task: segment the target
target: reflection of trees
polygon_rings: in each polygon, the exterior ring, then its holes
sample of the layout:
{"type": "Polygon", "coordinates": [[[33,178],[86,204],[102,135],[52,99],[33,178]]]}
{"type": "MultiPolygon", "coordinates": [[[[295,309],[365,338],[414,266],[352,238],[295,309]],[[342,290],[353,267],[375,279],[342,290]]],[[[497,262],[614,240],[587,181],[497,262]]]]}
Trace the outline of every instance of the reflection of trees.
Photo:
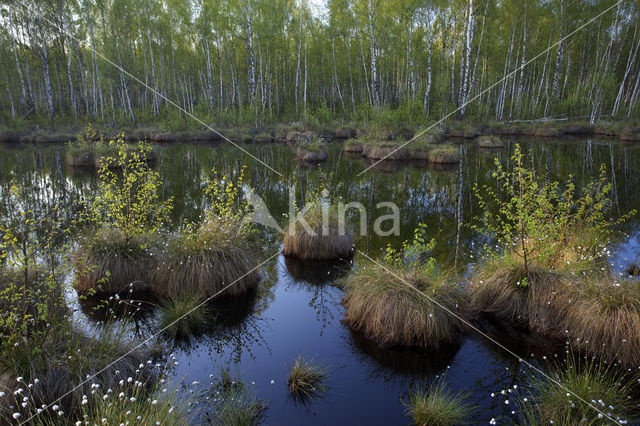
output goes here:
{"type": "Polygon", "coordinates": [[[291,286],[301,287],[311,294],[309,305],[316,313],[316,318],[321,324],[323,330],[330,322],[334,320],[334,308],[339,302],[336,296],[336,289],[329,286],[344,276],[351,270],[352,264],[351,260],[323,261],[303,261],[290,257],[283,256],[285,266],[292,279],[289,284],[291,286]]]}

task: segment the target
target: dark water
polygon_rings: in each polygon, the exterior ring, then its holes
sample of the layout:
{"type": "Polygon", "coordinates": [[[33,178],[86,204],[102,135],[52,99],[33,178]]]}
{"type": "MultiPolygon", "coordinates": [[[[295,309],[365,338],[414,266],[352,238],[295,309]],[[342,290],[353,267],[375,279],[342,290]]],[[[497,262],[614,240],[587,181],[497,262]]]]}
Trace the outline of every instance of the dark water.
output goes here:
{"type": "MultiPolygon", "coordinates": [[[[172,382],[201,407],[209,403],[202,398],[212,380],[226,366],[268,403],[265,424],[408,424],[403,403],[410,390],[443,378],[452,390],[469,392],[469,401],[475,406],[473,422],[484,423],[495,417],[499,423],[508,422],[513,406],[503,403],[507,397],[491,397],[491,393],[526,384],[532,370],[487,338],[471,331],[460,343],[431,353],[415,349],[383,348],[343,326],[342,290],[331,283],[363,259],[357,255],[352,263],[303,263],[279,256],[265,265],[260,289],[246,297],[213,301],[219,314],[204,334],[187,341],[161,340],[166,353],[173,353],[179,363],[172,369],[172,382]],[[327,396],[306,406],[297,405],[287,394],[286,379],[289,368],[299,354],[326,367],[329,373],[327,396]]],[[[358,177],[367,166],[362,158],[344,155],[340,143],[331,143],[328,162],[320,168],[297,164],[292,149],[283,145],[247,145],[243,147],[284,175],[278,176],[233,147],[225,145],[174,145],[157,147],[157,167],[164,181],[163,196],[174,197],[174,223],[196,219],[203,212],[202,185],[211,167],[236,177],[245,164],[247,181],[283,226],[288,212],[289,187],[293,189],[299,201],[321,181],[346,202],[359,201],[368,207],[368,230],[378,215],[387,213],[374,208],[379,201],[392,201],[400,207],[400,237],[360,236],[356,247],[377,259],[386,243],[397,244],[410,237],[418,223],[426,223],[429,236],[437,240],[435,255],[444,266],[457,269],[462,277],[481,254],[485,239],[467,227],[480,212],[473,195],[473,185],[496,185],[491,178],[495,157],[506,163],[514,147],[515,139],[500,151],[481,151],[470,143],[461,146],[462,166],[440,167],[407,163],[386,163],[358,177]]],[[[598,174],[601,163],[607,167],[613,188],[614,217],[640,206],[640,145],[627,145],[605,140],[522,140],[518,140],[530,154],[528,160],[537,173],[565,181],[572,175],[579,188],[598,174]]],[[[29,147],[0,147],[0,187],[4,209],[13,201],[5,195],[11,184],[27,188],[29,202],[36,204],[59,198],[69,202],[91,194],[97,184],[94,170],[72,170],[64,165],[64,146],[29,147]]],[[[488,323],[480,323],[481,329],[522,358],[544,368],[548,360],[564,352],[563,348],[552,347],[488,323]]],[[[640,230],[637,217],[621,229],[625,234],[611,243],[613,272],[623,271],[640,260],[640,230]]],[[[75,292],[69,291],[78,324],[90,330],[99,317],[91,308],[91,300],[75,304],[75,292]]],[[[130,332],[144,339],[155,331],[156,314],[151,310],[141,317],[130,332]]],[[[264,259],[279,251],[278,233],[272,229],[262,229],[264,259]]]]}

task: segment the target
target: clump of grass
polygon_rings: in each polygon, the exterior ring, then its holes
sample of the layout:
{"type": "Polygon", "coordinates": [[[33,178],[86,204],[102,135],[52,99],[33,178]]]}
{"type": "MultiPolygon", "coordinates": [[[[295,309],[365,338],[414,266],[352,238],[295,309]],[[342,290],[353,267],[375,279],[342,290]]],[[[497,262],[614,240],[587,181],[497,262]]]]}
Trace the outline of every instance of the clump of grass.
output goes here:
{"type": "Polygon", "coordinates": [[[344,151],[346,152],[361,153],[363,149],[363,144],[360,140],[352,138],[347,140],[344,145],[344,151]]]}
{"type": "Polygon", "coordinates": [[[325,260],[345,258],[350,258],[353,254],[353,235],[344,223],[340,223],[341,219],[336,208],[323,206],[321,202],[315,200],[303,214],[295,219],[285,232],[283,247],[283,254],[305,260],[325,260]],[[309,229],[305,227],[304,223],[308,223],[309,229]],[[322,220],[324,215],[326,219],[322,220]]]}
{"type": "Polygon", "coordinates": [[[202,304],[205,298],[197,294],[189,295],[185,294],[178,297],[168,300],[163,301],[160,305],[160,321],[158,325],[161,330],[172,339],[186,339],[198,334],[206,329],[211,316],[207,306],[202,304]]]}
{"type": "Polygon", "coordinates": [[[292,396],[296,401],[305,402],[310,400],[326,392],[326,387],[324,383],[326,379],[326,370],[299,356],[292,366],[288,375],[287,384],[292,396]]]}
{"type": "Polygon", "coordinates": [[[608,362],[618,362],[627,368],[636,369],[640,364],[640,287],[637,282],[629,280],[615,281],[607,277],[587,280],[574,288],[572,307],[564,317],[565,326],[572,345],[577,348],[589,354],[608,362]]]}
{"type": "Polygon", "coordinates": [[[236,220],[211,219],[199,227],[186,226],[168,242],[151,273],[151,280],[154,284],[154,292],[163,298],[175,298],[185,294],[196,294],[208,297],[222,290],[231,283],[236,283],[225,290],[224,294],[233,295],[242,294],[248,289],[256,286],[260,277],[258,271],[252,271],[255,266],[254,254],[248,245],[247,235],[239,231],[243,225],[236,220]]]}
{"type": "Polygon", "coordinates": [[[441,381],[429,388],[426,392],[421,390],[410,392],[406,410],[407,415],[411,416],[415,425],[422,426],[449,426],[465,424],[473,412],[473,407],[465,401],[468,395],[457,393],[452,393],[445,388],[441,381]]]}
{"type": "Polygon", "coordinates": [[[387,140],[369,140],[364,143],[362,153],[366,158],[377,160],[384,159],[385,161],[400,160],[404,160],[408,159],[408,150],[404,149],[398,149],[402,142],[387,140]]]}
{"type": "Polygon", "coordinates": [[[443,275],[434,271],[429,273],[419,270],[410,270],[392,267],[393,275],[376,264],[359,268],[345,280],[346,295],[343,301],[346,310],[344,321],[347,325],[383,345],[397,345],[436,348],[443,344],[456,342],[463,331],[463,322],[458,318],[450,314],[448,310],[462,317],[465,304],[465,295],[460,287],[452,283],[443,275]]]}
{"type": "Polygon", "coordinates": [[[447,275],[438,270],[435,259],[427,256],[435,246],[435,240],[427,242],[424,235],[426,226],[421,224],[415,229],[413,240],[404,241],[400,250],[388,246],[381,263],[367,265],[358,269],[345,279],[346,297],[342,300],[345,307],[345,323],[355,330],[360,331],[370,338],[385,346],[395,345],[437,348],[443,344],[455,342],[462,333],[466,304],[465,294],[459,286],[448,279],[447,275]]]}
{"type": "Polygon", "coordinates": [[[103,228],[96,233],[94,237],[87,237],[73,254],[72,262],[76,271],[74,286],[76,290],[82,293],[93,291],[114,294],[129,290],[142,291],[149,289],[148,279],[148,272],[153,262],[153,256],[150,247],[153,243],[153,238],[147,234],[141,234],[130,236],[118,229],[103,228]]]}
{"type": "Polygon", "coordinates": [[[296,154],[296,159],[302,161],[317,162],[326,161],[328,158],[328,154],[325,147],[325,144],[321,142],[316,138],[310,142],[299,143],[297,147],[296,154]]]}
{"type": "Polygon", "coordinates": [[[453,145],[446,144],[432,149],[428,152],[428,161],[432,163],[443,164],[449,164],[458,163],[460,159],[459,154],[459,149],[453,145]]]}
{"type": "Polygon", "coordinates": [[[238,378],[232,377],[228,368],[221,369],[220,377],[214,385],[212,391],[215,396],[214,401],[213,423],[222,426],[253,426],[259,424],[263,417],[267,407],[263,401],[257,398],[253,390],[249,388],[238,378]]]}
{"type": "Polygon", "coordinates": [[[521,403],[521,408],[520,416],[535,424],[547,424],[551,423],[566,425],[580,424],[589,425],[608,423],[606,416],[614,419],[618,422],[624,420],[632,423],[638,420],[636,403],[631,397],[635,378],[627,378],[618,370],[613,367],[591,362],[581,363],[570,359],[565,368],[551,373],[551,379],[539,377],[534,380],[531,387],[531,395],[533,402],[524,403],[525,397],[521,403]]]}
{"type": "Polygon", "coordinates": [[[556,334],[561,327],[557,320],[558,316],[563,315],[566,308],[567,296],[571,283],[565,276],[539,265],[530,265],[527,273],[520,259],[510,253],[506,253],[502,256],[489,258],[475,275],[469,287],[470,303],[472,310],[489,314],[499,319],[517,326],[521,326],[544,334],[556,334]]]}
{"type": "Polygon", "coordinates": [[[478,147],[488,149],[496,149],[503,148],[504,144],[500,137],[494,136],[483,136],[478,139],[478,147]]]}

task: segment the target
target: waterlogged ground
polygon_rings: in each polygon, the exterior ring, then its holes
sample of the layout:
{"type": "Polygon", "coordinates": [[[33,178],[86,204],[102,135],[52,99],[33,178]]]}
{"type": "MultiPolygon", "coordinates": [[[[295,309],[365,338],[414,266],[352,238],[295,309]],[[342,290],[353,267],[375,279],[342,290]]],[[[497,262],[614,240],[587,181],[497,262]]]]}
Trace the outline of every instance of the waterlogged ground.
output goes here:
{"type": "MultiPolygon", "coordinates": [[[[412,349],[382,348],[342,325],[341,289],[332,283],[363,259],[357,256],[352,263],[303,263],[278,256],[263,267],[264,278],[258,290],[246,297],[213,301],[218,315],[202,335],[181,343],[161,338],[164,354],[172,354],[171,382],[192,405],[195,421],[204,421],[216,396],[209,385],[227,367],[269,405],[264,418],[266,424],[407,424],[403,402],[412,388],[429,385],[435,379],[444,379],[453,391],[469,392],[469,401],[476,406],[473,421],[509,423],[517,392],[523,392],[533,372],[519,358],[542,368],[565,352],[563,346],[552,347],[486,322],[476,324],[489,336],[512,351],[517,357],[473,330],[458,344],[433,353],[412,349]],[[305,406],[297,405],[287,394],[286,379],[289,368],[298,355],[314,360],[328,370],[328,390],[325,396],[305,406]]],[[[441,263],[464,276],[473,266],[488,241],[467,227],[480,212],[473,196],[473,185],[492,185],[491,174],[495,157],[507,162],[515,140],[499,151],[480,151],[471,143],[461,145],[463,164],[447,168],[407,163],[386,163],[358,176],[368,166],[361,157],[346,156],[337,142],[330,145],[328,163],[318,168],[296,163],[292,148],[282,145],[245,145],[246,149],[284,175],[280,177],[235,148],[225,145],[176,145],[156,147],[157,166],[165,183],[164,196],[175,198],[174,222],[197,218],[205,207],[202,202],[202,183],[212,167],[237,176],[244,164],[246,180],[281,225],[286,223],[290,190],[299,201],[323,179],[332,192],[347,202],[359,201],[367,207],[366,229],[370,231],[376,218],[390,211],[376,208],[378,202],[391,201],[400,206],[400,237],[382,237],[368,234],[357,238],[357,247],[376,259],[386,243],[397,244],[411,235],[418,222],[427,223],[429,234],[438,241],[435,254],[441,263]]],[[[534,154],[528,158],[538,174],[565,180],[572,176],[579,187],[598,173],[601,163],[607,167],[614,193],[614,215],[640,207],[640,145],[625,145],[614,141],[590,139],[566,140],[520,140],[521,145],[534,154]]],[[[69,202],[91,194],[97,182],[94,170],[72,170],[64,164],[64,145],[0,147],[0,188],[3,192],[13,184],[27,189],[34,205],[54,198],[69,202]]],[[[640,260],[640,226],[637,218],[623,227],[620,238],[610,243],[612,273],[622,273],[640,260]]],[[[67,291],[78,326],[90,332],[102,316],[92,310],[96,300],[79,301],[74,290],[67,291]]],[[[157,313],[145,303],[147,308],[129,328],[129,336],[144,339],[154,333],[157,313]]],[[[264,259],[279,251],[278,230],[261,228],[265,243],[260,249],[264,259]]],[[[350,217],[357,230],[356,215],[350,217]]]]}

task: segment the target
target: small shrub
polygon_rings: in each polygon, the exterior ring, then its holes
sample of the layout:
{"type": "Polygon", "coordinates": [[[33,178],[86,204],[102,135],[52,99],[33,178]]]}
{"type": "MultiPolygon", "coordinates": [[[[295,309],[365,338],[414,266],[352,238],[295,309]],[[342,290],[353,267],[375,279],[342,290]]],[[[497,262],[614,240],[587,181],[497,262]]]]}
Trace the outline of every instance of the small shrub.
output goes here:
{"type": "Polygon", "coordinates": [[[295,400],[302,402],[308,401],[318,396],[326,391],[326,387],[324,383],[326,376],[326,371],[322,368],[300,357],[295,361],[290,370],[287,381],[288,388],[295,400]]]}
{"type": "Polygon", "coordinates": [[[407,415],[411,416],[415,425],[422,426],[428,426],[432,425],[441,426],[451,426],[465,424],[474,410],[472,406],[465,401],[468,395],[462,394],[455,394],[445,389],[443,383],[437,383],[429,388],[427,392],[421,391],[414,391],[410,393],[406,411],[407,415]]]}

